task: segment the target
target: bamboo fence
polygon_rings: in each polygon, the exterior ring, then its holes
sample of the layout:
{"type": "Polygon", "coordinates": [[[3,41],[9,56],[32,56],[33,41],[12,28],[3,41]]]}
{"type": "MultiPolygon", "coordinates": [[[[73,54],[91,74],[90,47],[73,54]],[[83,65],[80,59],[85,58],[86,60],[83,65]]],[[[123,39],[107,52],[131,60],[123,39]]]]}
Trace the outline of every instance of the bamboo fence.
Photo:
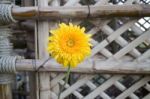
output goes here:
{"type": "Polygon", "coordinates": [[[147,2],[140,0],[120,0],[114,4],[108,0],[93,0],[94,2],[89,4],[85,4],[81,1],[85,0],[35,0],[35,7],[29,7],[13,8],[12,11],[13,17],[17,20],[34,19],[36,20],[35,27],[35,44],[36,56],[37,60],[26,59],[16,60],[16,71],[35,71],[36,75],[36,99],[57,99],[59,91],[65,82],[64,80],[65,76],[64,72],[66,69],[62,68],[60,64],[56,63],[52,58],[46,63],[37,72],[37,68],[50,56],[46,50],[47,46],[47,39],[49,35],[49,30],[57,28],[57,27],[60,22],[70,22],[78,25],[85,26],[87,33],[91,33],[93,36],[91,41],[93,45],[92,50],[92,55],[82,63],[76,69],[72,69],[72,73],[69,81],[65,86],[65,88],[61,94],[61,99],[150,99],[150,76],[147,74],[150,74],[150,16],[150,6],[147,2]]]}

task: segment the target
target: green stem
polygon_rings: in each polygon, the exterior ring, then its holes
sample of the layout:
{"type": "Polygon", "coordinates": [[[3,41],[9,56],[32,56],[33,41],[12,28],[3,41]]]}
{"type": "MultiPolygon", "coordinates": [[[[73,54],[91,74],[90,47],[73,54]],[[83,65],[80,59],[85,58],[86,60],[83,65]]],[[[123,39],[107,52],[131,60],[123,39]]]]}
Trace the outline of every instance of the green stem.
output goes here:
{"type": "Polygon", "coordinates": [[[60,91],[58,95],[58,99],[60,99],[61,92],[64,90],[65,86],[68,82],[71,69],[71,65],[70,67],[69,65],[65,76],[65,82],[60,90],[60,91]]]}

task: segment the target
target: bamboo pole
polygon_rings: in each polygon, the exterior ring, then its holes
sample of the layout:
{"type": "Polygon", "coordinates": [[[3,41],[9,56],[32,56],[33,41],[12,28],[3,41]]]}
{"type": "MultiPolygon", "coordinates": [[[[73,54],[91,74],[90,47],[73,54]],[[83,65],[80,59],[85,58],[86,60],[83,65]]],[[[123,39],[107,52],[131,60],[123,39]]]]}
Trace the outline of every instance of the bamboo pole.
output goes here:
{"type": "MultiPolygon", "coordinates": [[[[146,62],[136,62],[138,61],[131,62],[127,62],[111,61],[104,61],[96,60],[92,60],[90,61],[86,61],[82,63],[76,68],[72,68],[71,72],[78,73],[104,73],[123,74],[150,74],[150,61],[146,62]]],[[[53,60],[50,60],[45,64],[41,67],[40,66],[44,63],[44,60],[34,60],[24,59],[22,60],[17,60],[16,63],[16,67],[17,71],[35,71],[40,67],[39,72],[40,71],[44,71],[55,72],[65,72],[66,70],[67,69],[61,66],[61,65],[57,63],[53,60]],[[36,68],[35,66],[36,63],[36,68]]]]}
{"type": "MultiPolygon", "coordinates": [[[[47,59],[49,56],[48,52],[46,50],[47,46],[47,42],[49,41],[46,40],[49,35],[49,22],[47,20],[41,21],[38,20],[36,26],[37,24],[37,39],[36,37],[37,43],[37,48],[35,48],[39,51],[36,53],[36,57],[39,59],[47,59]]],[[[39,76],[37,81],[38,85],[37,87],[39,87],[39,99],[49,99],[51,98],[50,89],[50,77],[49,73],[45,72],[40,72],[39,75],[37,74],[38,77],[39,76]]],[[[38,7],[47,7],[48,5],[48,1],[51,1],[49,0],[36,0],[38,1],[37,3],[38,7]]]]}
{"type": "MultiPolygon", "coordinates": [[[[67,7],[63,6],[65,7],[16,7],[12,8],[12,13],[13,17],[17,20],[32,19],[52,19],[69,18],[77,18],[81,19],[86,18],[89,13],[88,7],[87,6],[75,7],[67,7]]],[[[132,17],[143,17],[150,16],[150,5],[136,4],[132,5],[108,5],[94,6],[90,6],[90,18],[108,17],[127,17],[125,16],[132,17]]]]}
{"type": "Polygon", "coordinates": [[[0,86],[0,99],[12,99],[12,94],[11,89],[12,91],[11,87],[11,84],[3,84],[1,85],[0,86]]]}

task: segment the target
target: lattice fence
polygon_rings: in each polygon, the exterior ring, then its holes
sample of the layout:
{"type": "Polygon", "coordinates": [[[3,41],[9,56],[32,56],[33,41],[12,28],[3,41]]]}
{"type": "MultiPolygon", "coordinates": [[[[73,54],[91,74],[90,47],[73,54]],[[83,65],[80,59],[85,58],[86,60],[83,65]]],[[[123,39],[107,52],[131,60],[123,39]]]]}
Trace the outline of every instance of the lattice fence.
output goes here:
{"type": "MultiPolygon", "coordinates": [[[[98,60],[103,60],[110,61],[108,60],[129,61],[148,61],[150,58],[150,17],[138,18],[121,17],[119,18],[101,18],[93,20],[88,19],[82,20],[61,19],[61,20],[42,23],[38,23],[38,26],[42,27],[43,26],[49,26],[46,31],[51,29],[56,28],[59,22],[72,22],[73,24],[77,24],[86,27],[88,33],[93,34],[92,44],[94,45],[92,49],[92,53],[91,57],[87,60],[93,59],[98,60]]],[[[93,74],[77,74],[73,73],[75,74],[71,74],[69,82],[65,87],[65,90],[61,94],[61,99],[150,99],[150,76],[142,75],[127,75],[93,74]]],[[[60,88],[64,83],[64,79],[65,75],[62,73],[47,73],[41,76],[40,86],[41,90],[40,89],[41,96],[47,95],[51,99],[57,99],[58,93],[60,88]]],[[[87,6],[87,0],[48,0],[42,1],[44,0],[39,0],[39,2],[45,2],[39,6],[87,6]]],[[[105,5],[120,4],[118,5],[138,3],[150,4],[150,0],[119,0],[115,2],[112,0],[89,0],[91,6],[98,6],[105,5]]]]}

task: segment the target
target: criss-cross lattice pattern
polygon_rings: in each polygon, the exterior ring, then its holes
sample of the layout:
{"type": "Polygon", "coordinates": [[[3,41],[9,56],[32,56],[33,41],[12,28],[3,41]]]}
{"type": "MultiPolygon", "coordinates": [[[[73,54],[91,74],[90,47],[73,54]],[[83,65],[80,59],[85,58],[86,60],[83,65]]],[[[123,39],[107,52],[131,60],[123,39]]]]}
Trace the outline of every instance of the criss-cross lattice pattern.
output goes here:
{"type": "MultiPolygon", "coordinates": [[[[63,19],[57,21],[53,21],[49,22],[49,29],[53,29],[57,27],[59,22],[71,22],[78,25],[86,27],[86,32],[93,35],[92,41],[91,41],[93,45],[92,50],[92,54],[90,58],[95,59],[102,59],[107,61],[109,60],[132,61],[146,61],[150,59],[150,18],[148,17],[140,18],[136,18],[123,17],[119,18],[101,18],[94,20],[87,19],[83,20],[79,20],[63,19]]],[[[61,94],[61,99],[150,99],[150,77],[143,75],[118,75],[98,74],[71,74],[69,82],[66,84],[65,88],[61,94]]],[[[56,0],[49,0],[48,5],[51,6],[88,6],[86,5],[95,6],[114,4],[118,5],[117,4],[121,5],[126,4],[132,4],[139,3],[150,4],[149,0],[116,0],[116,3],[112,0],[56,0]]],[[[50,73],[50,99],[57,99],[59,90],[65,82],[64,78],[66,74],[62,73],[50,73]]],[[[44,88],[42,91],[44,94],[44,88]]]]}
{"type": "MultiPolygon", "coordinates": [[[[149,86],[150,88],[149,76],[138,76],[134,75],[130,76],[124,75],[93,75],[81,74],[83,75],[76,74],[72,74],[71,77],[70,82],[65,86],[65,90],[62,92],[61,97],[63,99],[67,97],[69,97],[69,99],[127,99],[125,98],[130,99],[147,99],[149,98],[146,98],[150,96],[150,91],[149,86]]],[[[59,86],[60,86],[64,84],[64,79],[63,81],[64,76],[63,74],[59,74],[52,77],[51,78],[51,89],[55,89],[55,88],[59,82],[59,86]]],[[[57,95],[55,92],[51,92],[52,99],[57,99],[57,95]]]]}

